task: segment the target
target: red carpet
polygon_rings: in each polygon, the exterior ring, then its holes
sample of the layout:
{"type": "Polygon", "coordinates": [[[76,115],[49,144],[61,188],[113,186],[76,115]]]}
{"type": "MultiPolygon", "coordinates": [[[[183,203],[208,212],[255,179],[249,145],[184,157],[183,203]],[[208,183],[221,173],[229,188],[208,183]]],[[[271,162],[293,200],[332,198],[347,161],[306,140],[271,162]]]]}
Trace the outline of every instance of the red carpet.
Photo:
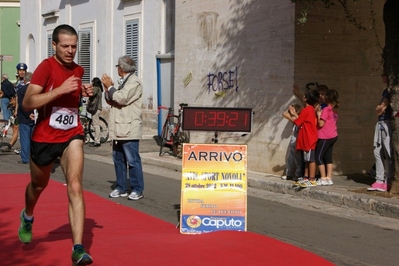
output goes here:
{"type": "MultiPolygon", "coordinates": [[[[87,211],[85,227],[84,244],[94,259],[93,265],[107,266],[122,265],[275,265],[333,265],[319,256],[268,237],[247,232],[220,232],[198,235],[181,235],[174,225],[124,206],[119,205],[110,200],[101,198],[92,193],[85,191],[86,207],[87,211]]],[[[35,210],[35,222],[33,228],[33,240],[31,244],[25,245],[20,242],[17,236],[17,229],[19,225],[19,214],[24,205],[24,191],[29,179],[28,174],[0,174],[1,185],[0,192],[0,246],[0,266],[19,265],[39,266],[71,265],[70,255],[72,246],[70,229],[67,216],[67,197],[64,185],[54,181],[50,181],[49,185],[42,195],[35,210]]]]}

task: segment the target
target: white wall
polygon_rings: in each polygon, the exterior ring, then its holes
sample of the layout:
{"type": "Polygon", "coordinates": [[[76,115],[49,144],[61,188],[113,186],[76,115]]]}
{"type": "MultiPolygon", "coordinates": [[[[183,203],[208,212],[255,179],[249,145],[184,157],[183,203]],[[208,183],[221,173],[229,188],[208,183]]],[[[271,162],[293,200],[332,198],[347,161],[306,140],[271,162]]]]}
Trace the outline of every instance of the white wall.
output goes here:
{"type": "MultiPolygon", "coordinates": [[[[176,5],[176,21],[175,86],[176,90],[175,103],[185,102],[192,106],[243,107],[252,108],[254,112],[252,133],[244,137],[240,134],[228,133],[219,133],[219,143],[227,143],[248,144],[248,169],[272,173],[280,171],[283,167],[285,155],[291,128],[282,117],[281,113],[293,99],[292,92],[292,86],[294,79],[294,45],[295,27],[294,18],[295,6],[288,1],[265,0],[261,1],[246,1],[214,0],[193,1],[177,0],[176,5]],[[208,84],[208,75],[233,71],[234,87],[225,91],[225,97],[218,97],[208,84]],[[188,86],[183,87],[183,79],[191,72],[194,77],[188,86]]],[[[192,142],[197,143],[210,143],[214,136],[214,132],[199,132],[190,132],[192,142]]]]}
{"type": "MultiPolygon", "coordinates": [[[[152,0],[132,0],[128,1],[112,0],[43,0],[37,1],[21,0],[21,60],[25,60],[32,71],[47,55],[47,34],[51,34],[56,25],[69,24],[77,30],[91,28],[93,36],[92,72],[91,77],[100,76],[104,73],[110,74],[116,82],[118,78],[115,66],[119,57],[125,54],[125,20],[140,19],[140,54],[139,75],[143,82],[143,100],[146,104],[149,97],[157,98],[156,60],[155,55],[163,51],[166,43],[171,43],[169,34],[161,43],[160,34],[165,27],[171,27],[163,22],[164,1],[152,0]],[[41,15],[56,12],[57,16],[45,20],[41,15]],[[34,42],[35,49],[31,49],[34,42]]],[[[144,110],[150,119],[155,119],[156,113],[156,104],[152,110],[144,110]]],[[[147,109],[147,105],[142,109],[147,109]]]]}
{"type": "MultiPolygon", "coordinates": [[[[292,94],[292,84],[297,83],[304,92],[306,83],[317,82],[337,90],[340,95],[338,130],[339,138],[334,147],[334,172],[348,174],[365,172],[373,165],[373,133],[376,120],[375,106],[380,98],[383,87],[380,76],[381,70],[381,49],[384,45],[384,28],[382,17],[383,0],[375,0],[372,6],[376,22],[374,26],[370,17],[370,5],[366,3],[347,3],[350,9],[367,30],[359,30],[346,19],[344,11],[339,4],[326,10],[321,4],[309,13],[308,22],[304,25],[298,25],[296,20],[303,8],[288,1],[266,0],[262,1],[250,0],[212,0],[194,1],[176,0],[175,105],[183,101],[193,106],[239,107],[249,107],[255,111],[252,133],[243,137],[239,134],[219,133],[219,143],[248,144],[248,169],[275,174],[281,174],[285,168],[285,155],[293,125],[280,115],[289,105],[299,101],[292,94]],[[232,89],[224,90],[224,97],[217,96],[208,83],[208,76],[230,71],[238,73],[233,77],[236,84],[232,89]],[[182,81],[192,72],[192,80],[185,88],[182,81]]],[[[214,132],[191,131],[191,143],[210,143],[214,136],[214,132]]]]}
{"type": "MultiPolygon", "coordinates": [[[[21,60],[25,59],[31,69],[46,56],[46,34],[62,23],[69,23],[77,29],[89,26],[94,28],[95,39],[93,75],[100,75],[105,72],[110,73],[117,80],[116,59],[124,53],[124,21],[131,18],[141,18],[141,60],[139,72],[144,84],[144,102],[152,95],[154,101],[153,110],[145,110],[149,105],[143,104],[145,121],[156,121],[156,54],[166,54],[175,51],[174,107],[176,111],[179,103],[184,102],[194,106],[207,106],[250,107],[255,112],[251,135],[219,132],[219,143],[231,143],[248,144],[248,169],[270,173],[282,173],[285,167],[285,156],[292,126],[280,113],[296,100],[292,94],[292,83],[298,83],[303,90],[306,83],[315,81],[326,84],[340,93],[341,105],[338,124],[339,138],[334,151],[335,171],[347,173],[357,173],[367,169],[373,164],[372,147],[372,129],[375,122],[374,106],[381,92],[380,69],[380,56],[374,30],[358,31],[345,18],[345,14],[338,5],[326,10],[321,8],[309,15],[308,23],[303,26],[297,25],[295,16],[299,16],[301,9],[288,1],[258,0],[176,0],[175,30],[173,29],[171,1],[162,0],[133,0],[129,1],[111,0],[43,0],[39,1],[21,0],[21,60]],[[225,96],[218,96],[217,82],[213,87],[208,84],[210,76],[232,71],[233,88],[223,91],[225,96]],[[42,14],[59,10],[59,17],[54,20],[44,20],[42,14]],[[183,81],[191,73],[192,81],[185,86],[183,81]],[[26,48],[33,45],[36,49],[26,48]]],[[[373,6],[377,21],[377,32],[381,43],[384,39],[382,17],[382,6],[385,0],[376,0],[373,6]]],[[[215,132],[191,132],[191,142],[210,143],[215,132]]],[[[358,18],[370,29],[369,10],[359,10],[354,6],[358,18]]]]}

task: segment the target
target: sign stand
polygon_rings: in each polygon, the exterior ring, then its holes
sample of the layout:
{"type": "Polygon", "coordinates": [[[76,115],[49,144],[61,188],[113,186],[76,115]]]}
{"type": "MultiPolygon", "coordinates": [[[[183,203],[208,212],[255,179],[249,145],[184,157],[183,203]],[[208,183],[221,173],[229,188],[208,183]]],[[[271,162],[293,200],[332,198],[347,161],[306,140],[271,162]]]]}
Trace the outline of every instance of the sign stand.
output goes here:
{"type": "Polygon", "coordinates": [[[180,234],[199,234],[223,230],[246,231],[247,225],[247,145],[196,144],[184,143],[183,147],[181,204],[180,205],[180,220],[177,227],[180,225],[180,234]]]}
{"type": "Polygon", "coordinates": [[[253,110],[249,108],[205,107],[184,106],[183,109],[182,130],[214,131],[213,144],[198,144],[184,143],[182,161],[182,188],[180,210],[180,220],[175,228],[180,227],[180,234],[198,234],[215,231],[226,230],[246,231],[247,209],[247,145],[220,145],[218,137],[220,131],[231,132],[251,132],[253,110]]]}

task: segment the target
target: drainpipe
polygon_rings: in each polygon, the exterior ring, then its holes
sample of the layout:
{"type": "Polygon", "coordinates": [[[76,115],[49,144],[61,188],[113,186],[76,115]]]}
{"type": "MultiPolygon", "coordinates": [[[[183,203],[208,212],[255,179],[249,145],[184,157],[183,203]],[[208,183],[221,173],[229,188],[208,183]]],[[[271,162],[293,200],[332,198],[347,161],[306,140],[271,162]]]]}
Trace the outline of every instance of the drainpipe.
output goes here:
{"type": "Polygon", "coordinates": [[[161,115],[162,113],[159,109],[158,111],[158,106],[161,105],[161,90],[162,92],[161,85],[161,66],[160,68],[161,62],[161,60],[158,56],[156,59],[156,64],[157,82],[157,102],[158,120],[158,135],[161,135],[162,127],[162,117],[161,115]]]}

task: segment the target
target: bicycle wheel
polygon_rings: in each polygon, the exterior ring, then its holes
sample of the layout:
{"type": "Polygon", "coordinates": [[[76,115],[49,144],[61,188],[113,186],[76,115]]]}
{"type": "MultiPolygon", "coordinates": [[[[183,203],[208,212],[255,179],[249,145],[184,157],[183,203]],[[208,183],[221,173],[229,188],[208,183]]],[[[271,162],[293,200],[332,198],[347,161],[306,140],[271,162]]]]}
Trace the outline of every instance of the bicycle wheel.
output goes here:
{"type": "Polygon", "coordinates": [[[4,148],[2,147],[7,147],[11,148],[10,144],[12,132],[11,134],[10,130],[11,128],[8,120],[0,119],[0,149],[4,148]]]}
{"type": "Polygon", "coordinates": [[[160,136],[161,142],[159,154],[159,156],[162,156],[163,154],[163,148],[167,146],[167,143],[169,139],[169,123],[167,122],[165,122],[164,127],[163,125],[162,131],[160,136]]]}
{"type": "Polygon", "coordinates": [[[80,116],[80,120],[84,130],[84,133],[85,143],[89,143],[90,142],[89,127],[89,123],[90,119],[86,116],[81,114],[80,116]]]}
{"type": "Polygon", "coordinates": [[[174,156],[181,159],[183,154],[183,143],[189,143],[190,138],[189,133],[189,131],[185,131],[179,130],[179,131],[176,135],[176,141],[174,141],[173,150],[173,152],[174,156]]]}
{"type": "MultiPolygon", "coordinates": [[[[99,117],[100,123],[100,143],[104,143],[108,140],[109,136],[109,130],[107,121],[102,117],[99,117]]],[[[90,136],[94,141],[95,137],[95,129],[94,124],[92,118],[89,122],[88,129],[89,127],[89,134],[90,136]]]]}

